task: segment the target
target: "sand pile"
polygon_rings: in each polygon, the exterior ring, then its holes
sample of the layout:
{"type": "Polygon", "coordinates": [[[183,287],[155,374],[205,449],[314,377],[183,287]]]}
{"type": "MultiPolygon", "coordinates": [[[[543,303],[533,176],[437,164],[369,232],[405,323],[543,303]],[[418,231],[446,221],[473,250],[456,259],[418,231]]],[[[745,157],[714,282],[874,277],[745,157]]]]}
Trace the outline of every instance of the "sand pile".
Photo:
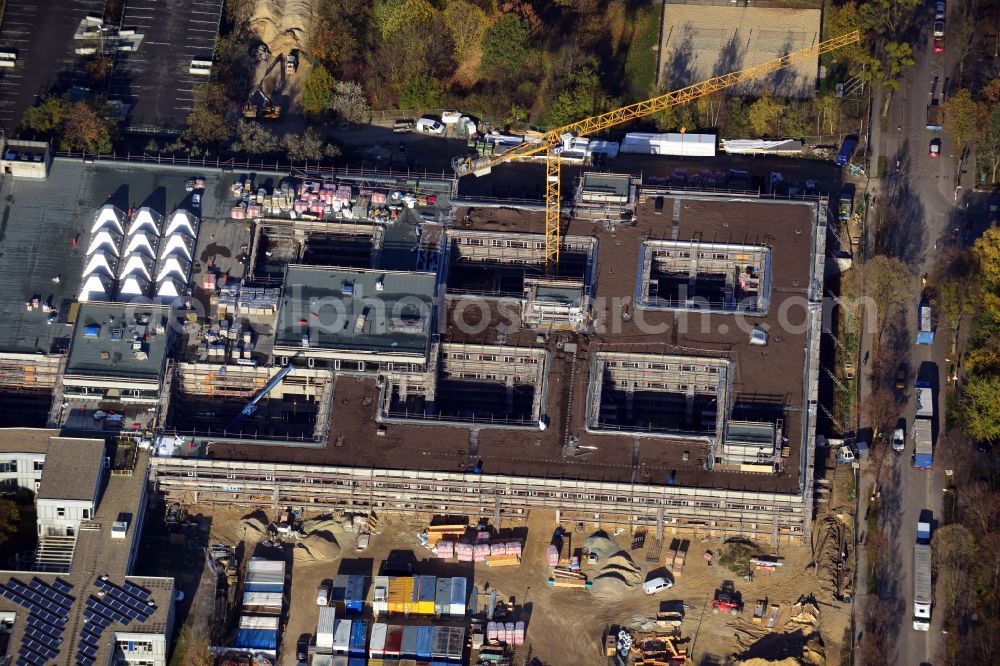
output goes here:
{"type": "Polygon", "coordinates": [[[250,530],[263,534],[266,530],[267,526],[269,522],[265,513],[261,510],[257,510],[242,517],[241,524],[250,530]]]}
{"type": "Polygon", "coordinates": [[[641,567],[635,563],[627,552],[619,551],[602,559],[599,571],[592,579],[593,584],[592,591],[595,596],[604,599],[613,599],[621,596],[633,588],[642,584],[643,578],[641,567]]]}
{"type": "Polygon", "coordinates": [[[583,545],[585,552],[596,553],[600,561],[603,560],[614,553],[618,552],[619,548],[606,532],[599,530],[586,538],[583,545]]]}
{"type": "Polygon", "coordinates": [[[308,31],[313,11],[313,0],[258,0],[249,26],[271,50],[272,54],[286,54],[293,49],[305,49],[308,44],[308,31]]]}
{"type": "Polygon", "coordinates": [[[316,531],[302,538],[295,546],[293,550],[293,557],[296,562],[329,561],[341,558],[341,548],[331,533],[323,531],[316,531]]]}

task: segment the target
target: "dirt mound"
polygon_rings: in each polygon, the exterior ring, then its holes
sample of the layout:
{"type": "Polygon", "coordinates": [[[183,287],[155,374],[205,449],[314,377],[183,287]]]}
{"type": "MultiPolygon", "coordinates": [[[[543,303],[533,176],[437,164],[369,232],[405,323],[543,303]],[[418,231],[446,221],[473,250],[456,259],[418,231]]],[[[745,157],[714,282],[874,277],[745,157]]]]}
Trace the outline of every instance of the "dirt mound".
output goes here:
{"type": "Polygon", "coordinates": [[[584,539],[584,547],[585,551],[597,554],[599,560],[603,560],[612,554],[620,551],[616,543],[603,531],[598,531],[584,539]]]}
{"type": "MultiPolygon", "coordinates": [[[[643,582],[642,568],[635,563],[627,552],[619,550],[613,554],[602,559],[600,569],[593,579],[593,586],[592,591],[595,596],[607,600],[615,599],[623,595],[643,582]]],[[[606,545],[596,541],[595,545],[599,548],[606,545]]],[[[608,542],[614,545],[608,538],[608,542]]]]}
{"type": "Polygon", "coordinates": [[[250,529],[258,533],[264,533],[269,522],[265,513],[261,510],[257,510],[242,517],[241,524],[250,529]]]}
{"type": "Polygon", "coordinates": [[[295,547],[293,553],[295,561],[299,562],[322,561],[330,561],[341,557],[341,548],[331,533],[327,532],[313,532],[301,540],[295,547]]]}
{"type": "Polygon", "coordinates": [[[313,0],[258,0],[249,26],[271,50],[273,54],[286,53],[293,49],[304,49],[308,44],[308,32],[313,12],[313,0]]]}

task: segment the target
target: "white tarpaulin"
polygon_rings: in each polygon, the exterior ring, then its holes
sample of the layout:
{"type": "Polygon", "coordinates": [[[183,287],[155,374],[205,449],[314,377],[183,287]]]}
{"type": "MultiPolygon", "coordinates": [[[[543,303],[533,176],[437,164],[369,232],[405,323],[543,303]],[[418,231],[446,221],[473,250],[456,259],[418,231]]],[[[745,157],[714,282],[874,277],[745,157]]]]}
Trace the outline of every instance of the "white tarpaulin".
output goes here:
{"type": "Polygon", "coordinates": [[[716,136],[711,134],[673,133],[647,133],[631,132],[626,135],[621,143],[620,152],[643,154],[712,157],[716,155],[716,136]]]}
{"type": "Polygon", "coordinates": [[[744,139],[730,140],[722,139],[720,143],[723,151],[730,154],[797,154],[802,152],[803,146],[801,141],[786,139],[744,139]]]}

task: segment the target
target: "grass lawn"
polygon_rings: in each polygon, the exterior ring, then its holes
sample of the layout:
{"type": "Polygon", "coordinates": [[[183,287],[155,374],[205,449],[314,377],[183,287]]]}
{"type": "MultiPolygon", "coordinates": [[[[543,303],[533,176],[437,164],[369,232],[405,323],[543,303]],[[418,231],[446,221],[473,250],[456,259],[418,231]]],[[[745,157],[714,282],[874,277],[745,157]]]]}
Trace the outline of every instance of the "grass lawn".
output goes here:
{"type": "Polygon", "coordinates": [[[629,45],[625,66],[626,74],[633,94],[640,100],[649,97],[655,84],[658,55],[656,50],[659,39],[661,9],[657,6],[640,9],[632,17],[633,36],[629,45]]]}

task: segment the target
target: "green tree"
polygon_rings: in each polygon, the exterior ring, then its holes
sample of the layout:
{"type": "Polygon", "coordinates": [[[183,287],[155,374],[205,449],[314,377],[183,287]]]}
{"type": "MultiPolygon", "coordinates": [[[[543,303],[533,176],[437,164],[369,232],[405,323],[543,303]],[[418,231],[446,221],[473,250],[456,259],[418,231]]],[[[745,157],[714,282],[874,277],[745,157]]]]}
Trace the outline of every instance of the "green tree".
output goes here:
{"type": "Polygon", "coordinates": [[[973,243],[972,253],[976,262],[980,283],[983,289],[987,291],[1000,291],[1000,227],[990,227],[973,243]]]}
{"type": "Polygon", "coordinates": [[[762,136],[767,135],[772,133],[775,127],[776,122],[782,115],[784,108],[781,102],[769,95],[765,95],[750,105],[749,112],[749,122],[755,133],[762,136]]]}
{"type": "Polygon", "coordinates": [[[452,39],[456,58],[460,63],[479,57],[480,44],[488,22],[487,14],[481,8],[467,0],[448,0],[443,12],[444,23],[452,39]]]}
{"type": "Polygon", "coordinates": [[[392,41],[417,25],[431,21],[437,16],[437,9],[427,0],[380,0],[374,4],[373,13],[384,41],[392,41]]]}
{"type": "Polygon", "coordinates": [[[353,82],[337,82],[334,88],[333,98],[331,104],[331,109],[342,119],[354,123],[364,123],[370,121],[371,110],[366,96],[360,84],[353,82]]]}
{"type": "Polygon", "coordinates": [[[901,74],[915,63],[910,45],[905,42],[889,41],[881,48],[866,54],[862,58],[863,69],[860,73],[863,80],[875,87],[893,91],[899,88],[901,74]]]}
{"type": "Polygon", "coordinates": [[[12,534],[16,533],[21,516],[20,510],[16,502],[6,498],[0,498],[0,544],[6,542],[12,534]]]}
{"type": "Polygon", "coordinates": [[[191,146],[202,150],[228,140],[232,134],[232,127],[225,117],[227,97],[225,87],[216,81],[200,85],[195,89],[193,111],[187,116],[187,127],[181,138],[191,146]]]}
{"type": "Polygon", "coordinates": [[[419,109],[419,110],[436,108],[441,105],[444,92],[444,86],[442,82],[424,72],[408,79],[405,83],[400,98],[400,107],[407,109],[419,109]]]}
{"type": "Polygon", "coordinates": [[[1000,438],[1000,375],[991,374],[970,376],[965,386],[962,405],[962,413],[964,425],[969,435],[978,440],[992,441],[1000,438]]]}
{"type": "Polygon", "coordinates": [[[546,121],[548,125],[558,127],[591,115],[594,110],[595,102],[601,95],[599,77],[592,67],[588,66],[570,74],[563,89],[552,102],[546,115],[546,121]]]}
{"type": "Polygon", "coordinates": [[[961,89],[940,104],[940,118],[943,129],[949,133],[955,141],[959,151],[970,143],[976,140],[986,123],[986,110],[983,104],[973,99],[969,89],[961,89]]]}
{"type": "Polygon", "coordinates": [[[231,150],[237,153],[245,153],[251,155],[263,155],[277,152],[280,144],[274,134],[259,123],[251,121],[242,120],[237,123],[236,132],[231,150]]]}
{"type": "Polygon", "coordinates": [[[817,133],[821,134],[825,131],[829,134],[834,134],[842,122],[843,114],[843,109],[841,100],[837,98],[835,93],[828,93],[814,97],[814,111],[817,123],[817,133]]]}
{"type": "Polygon", "coordinates": [[[42,134],[53,134],[59,132],[70,115],[72,108],[68,96],[50,96],[43,99],[38,105],[28,108],[24,113],[21,120],[21,132],[36,132],[42,134]]]}
{"type": "Polygon", "coordinates": [[[308,116],[318,118],[329,112],[334,98],[334,88],[336,83],[329,71],[321,64],[315,63],[304,81],[302,92],[302,99],[303,109],[308,116]]]}
{"type": "Polygon", "coordinates": [[[481,42],[482,54],[481,67],[485,73],[495,75],[514,75],[527,64],[532,54],[530,29],[526,20],[517,14],[506,13],[485,30],[481,42]]]}
{"type": "Polygon", "coordinates": [[[983,129],[976,151],[977,159],[980,170],[989,174],[990,183],[995,183],[997,179],[997,172],[1000,167],[1000,104],[995,104],[983,129]]]}
{"type": "MultiPolygon", "coordinates": [[[[830,3],[826,4],[823,13],[823,40],[831,39],[853,31],[859,28],[860,18],[857,4],[851,0],[842,4],[830,3]]],[[[838,49],[829,55],[834,62],[844,62],[852,73],[859,68],[865,54],[864,46],[860,41],[838,49]]]]}

